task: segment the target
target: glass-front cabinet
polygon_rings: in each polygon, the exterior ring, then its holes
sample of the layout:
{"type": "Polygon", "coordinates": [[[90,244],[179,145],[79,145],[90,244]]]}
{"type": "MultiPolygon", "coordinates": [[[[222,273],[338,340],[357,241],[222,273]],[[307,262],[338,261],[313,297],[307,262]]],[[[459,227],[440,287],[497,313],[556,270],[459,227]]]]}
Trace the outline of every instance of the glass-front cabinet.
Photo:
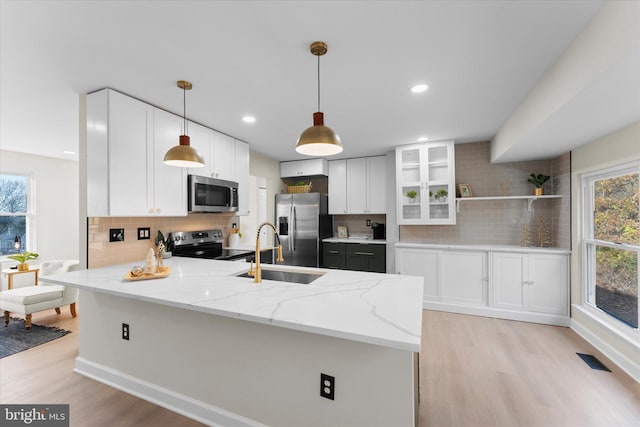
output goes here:
{"type": "Polygon", "coordinates": [[[423,143],[396,147],[396,174],[398,218],[398,224],[402,225],[435,224],[455,224],[455,172],[454,141],[441,141],[430,143],[423,143]]]}

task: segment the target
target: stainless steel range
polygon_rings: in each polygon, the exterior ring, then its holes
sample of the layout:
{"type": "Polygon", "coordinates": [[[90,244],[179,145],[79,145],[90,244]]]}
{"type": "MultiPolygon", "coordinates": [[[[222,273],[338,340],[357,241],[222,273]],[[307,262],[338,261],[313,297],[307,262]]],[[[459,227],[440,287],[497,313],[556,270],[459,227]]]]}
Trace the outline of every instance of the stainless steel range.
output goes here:
{"type": "Polygon", "coordinates": [[[227,249],[223,248],[223,235],[222,230],[218,229],[184,232],[174,232],[169,234],[169,249],[174,256],[208,259],[225,260],[236,260],[254,256],[254,251],[250,250],[234,249],[227,249]]]}

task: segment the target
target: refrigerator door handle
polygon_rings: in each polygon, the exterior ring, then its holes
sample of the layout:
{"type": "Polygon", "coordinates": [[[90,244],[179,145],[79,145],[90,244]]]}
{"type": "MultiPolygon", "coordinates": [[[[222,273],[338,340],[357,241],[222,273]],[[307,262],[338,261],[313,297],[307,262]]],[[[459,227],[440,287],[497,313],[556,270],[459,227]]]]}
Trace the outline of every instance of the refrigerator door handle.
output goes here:
{"type": "Polygon", "coordinates": [[[294,205],[292,208],[292,238],[290,239],[292,247],[292,251],[295,251],[296,228],[296,209],[294,205]]]}

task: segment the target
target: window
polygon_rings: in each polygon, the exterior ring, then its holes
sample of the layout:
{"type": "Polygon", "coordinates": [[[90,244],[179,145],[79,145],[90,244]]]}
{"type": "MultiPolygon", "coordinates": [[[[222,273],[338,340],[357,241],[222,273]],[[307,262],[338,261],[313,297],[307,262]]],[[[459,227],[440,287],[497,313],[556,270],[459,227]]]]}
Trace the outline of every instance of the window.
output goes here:
{"type": "Polygon", "coordinates": [[[8,255],[26,250],[31,246],[29,232],[32,216],[29,212],[32,208],[29,198],[30,178],[25,175],[18,175],[0,174],[0,256],[8,255]]]}
{"type": "Polygon", "coordinates": [[[615,169],[611,169],[588,175],[583,178],[584,203],[584,249],[586,288],[585,301],[630,328],[638,329],[638,265],[638,254],[640,250],[640,203],[639,199],[640,175],[640,162],[615,169]]]}

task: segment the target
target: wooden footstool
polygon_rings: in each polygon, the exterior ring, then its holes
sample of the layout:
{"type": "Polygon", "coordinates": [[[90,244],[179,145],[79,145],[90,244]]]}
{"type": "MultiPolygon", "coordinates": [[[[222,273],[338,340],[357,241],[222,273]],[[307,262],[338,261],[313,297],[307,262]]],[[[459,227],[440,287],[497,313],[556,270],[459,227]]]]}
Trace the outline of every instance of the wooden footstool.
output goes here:
{"type": "Polygon", "coordinates": [[[62,306],[65,287],[58,285],[52,285],[48,286],[30,286],[12,289],[0,292],[0,307],[4,312],[5,327],[9,324],[10,313],[13,312],[25,315],[25,326],[26,330],[30,330],[32,313],[43,311],[49,309],[55,309],[59,314],[59,307],[62,306]]]}

